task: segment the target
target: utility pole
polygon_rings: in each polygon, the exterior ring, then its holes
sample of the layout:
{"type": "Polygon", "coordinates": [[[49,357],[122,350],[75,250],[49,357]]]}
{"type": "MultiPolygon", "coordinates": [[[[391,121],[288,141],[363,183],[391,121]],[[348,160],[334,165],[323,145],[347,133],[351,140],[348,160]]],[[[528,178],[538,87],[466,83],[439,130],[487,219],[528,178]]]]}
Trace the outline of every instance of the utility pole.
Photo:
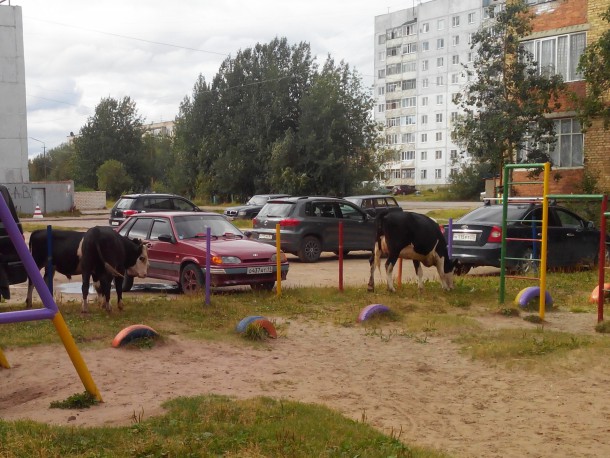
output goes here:
{"type": "Polygon", "coordinates": [[[44,178],[46,182],[47,177],[47,173],[46,154],[46,146],[45,142],[42,141],[32,137],[28,137],[33,140],[34,140],[43,144],[43,168],[44,178]]]}

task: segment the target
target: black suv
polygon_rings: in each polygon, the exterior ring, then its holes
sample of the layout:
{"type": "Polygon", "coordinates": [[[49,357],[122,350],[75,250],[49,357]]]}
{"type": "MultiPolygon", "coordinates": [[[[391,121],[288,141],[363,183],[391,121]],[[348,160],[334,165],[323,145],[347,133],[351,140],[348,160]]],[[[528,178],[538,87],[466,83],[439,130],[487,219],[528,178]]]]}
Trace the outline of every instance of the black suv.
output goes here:
{"type": "Polygon", "coordinates": [[[289,197],[289,195],[283,194],[261,194],[259,195],[255,195],[249,199],[247,203],[241,206],[227,207],[224,212],[224,216],[230,220],[239,219],[253,219],[268,201],[272,199],[284,197],[289,197]]]}
{"type": "MultiPolygon", "coordinates": [[[[0,298],[10,299],[10,285],[21,283],[27,281],[27,273],[23,264],[6,230],[4,223],[0,219],[0,298]]],[[[4,185],[0,185],[0,193],[6,202],[12,216],[18,227],[20,232],[24,233],[11,197],[9,191],[4,185]]]]}
{"type": "Polygon", "coordinates": [[[343,254],[353,251],[373,251],[375,236],[375,221],[357,206],[347,200],[327,197],[288,197],[271,200],[267,203],[253,220],[252,239],[274,245],[276,244],[276,225],[280,224],[280,242],[282,251],[296,255],[304,262],[316,262],[324,251],[339,253],[339,222],[343,222],[343,254]]]}
{"type": "Polygon", "coordinates": [[[112,226],[119,226],[125,219],[134,214],[145,212],[160,211],[201,211],[201,209],[192,202],[185,198],[177,195],[171,194],[150,193],[148,194],[131,194],[121,196],[112,208],[110,212],[109,224],[112,226]]]}
{"type": "Polygon", "coordinates": [[[394,197],[383,195],[360,195],[358,196],[351,196],[344,198],[358,206],[368,214],[374,217],[382,211],[403,211],[394,197]]]}

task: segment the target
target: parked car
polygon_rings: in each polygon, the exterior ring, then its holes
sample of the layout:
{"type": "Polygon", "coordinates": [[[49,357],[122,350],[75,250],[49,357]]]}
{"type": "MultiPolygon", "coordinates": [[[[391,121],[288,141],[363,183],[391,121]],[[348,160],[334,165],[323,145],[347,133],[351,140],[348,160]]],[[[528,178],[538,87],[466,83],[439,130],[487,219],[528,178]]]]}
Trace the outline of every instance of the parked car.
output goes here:
{"type": "Polygon", "coordinates": [[[413,185],[397,185],[392,188],[392,194],[395,195],[404,195],[413,194],[417,191],[415,186],[413,185]]]}
{"type": "Polygon", "coordinates": [[[248,200],[245,204],[241,206],[227,207],[224,212],[224,215],[229,219],[253,219],[270,199],[290,196],[286,194],[262,194],[260,195],[255,195],[248,200]]]}
{"type": "MultiPolygon", "coordinates": [[[[197,213],[187,212],[155,212],[151,213],[140,213],[127,219],[117,230],[121,234],[129,237],[144,240],[148,248],[149,266],[147,277],[175,281],[185,293],[198,292],[205,284],[207,228],[211,229],[210,251],[211,259],[211,286],[216,287],[240,285],[248,285],[255,290],[272,290],[277,277],[277,255],[274,247],[250,239],[223,216],[216,213],[204,212],[197,213]]],[[[285,279],[289,269],[289,265],[285,254],[281,253],[281,278],[285,279]]],[[[133,277],[126,277],[123,283],[124,290],[128,291],[133,284],[133,277]]]]}
{"type": "Polygon", "coordinates": [[[361,196],[351,196],[345,197],[345,199],[355,204],[371,216],[375,216],[380,212],[385,210],[390,211],[403,211],[394,197],[383,195],[363,195],[361,196]]]}
{"type": "MultiPolygon", "coordinates": [[[[4,223],[0,219],[0,298],[10,299],[10,285],[21,283],[27,281],[27,273],[21,259],[16,250],[9,236],[4,223]]],[[[0,194],[5,201],[13,218],[22,234],[23,230],[10,194],[6,186],[0,184],[0,194]]]]}
{"type": "MultiPolygon", "coordinates": [[[[503,205],[484,205],[468,213],[453,223],[452,238],[452,258],[458,261],[457,273],[466,274],[472,267],[481,266],[500,267],[503,212],[503,205]]],[[[550,205],[548,219],[547,268],[563,267],[570,268],[587,266],[591,267],[598,262],[600,232],[592,221],[588,221],[570,210],[561,206],[550,205]]],[[[526,273],[538,268],[540,256],[540,243],[531,240],[541,238],[542,216],[542,204],[509,204],[507,211],[507,238],[521,240],[507,240],[505,262],[508,271],[526,273]]],[[[610,238],[606,235],[606,243],[610,243],[610,238]]],[[[446,238],[448,233],[445,225],[446,238]]]]}
{"type": "Polygon", "coordinates": [[[202,210],[199,207],[189,200],[178,195],[171,194],[150,193],[146,194],[134,194],[124,195],[119,198],[110,211],[109,225],[114,226],[119,226],[127,218],[133,215],[144,212],[163,211],[190,211],[197,212],[202,210]]]}
{"type": "Polygon", "coordinates": [[[375,236],[375,227],[374,220],[358,207],[347,200],[327,197],[289,197],[270,200],[253,220],[252,238],[272,245],[276,245],[276,225],[280,224],[280,241],[282,251],[296,255],[304,262],[317,262],[322,252],[332,252],[339,253],[339,222],[343,222],[343,255],[347,254],[351,251],[373,251],[375,236]]]}

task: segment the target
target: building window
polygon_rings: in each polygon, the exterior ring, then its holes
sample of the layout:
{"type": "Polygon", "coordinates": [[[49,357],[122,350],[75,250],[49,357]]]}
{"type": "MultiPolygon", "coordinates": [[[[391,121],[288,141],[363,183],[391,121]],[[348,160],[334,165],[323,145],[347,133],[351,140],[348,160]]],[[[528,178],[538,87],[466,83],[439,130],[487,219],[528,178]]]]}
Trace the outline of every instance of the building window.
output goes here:
{"type": "Polygon", "coordinates": [[[423,96],[421,100],[422,107],[423,106],[428,106],[428,98],[427,96],[423,96]]]}
{"type": "Polygon", "coordinates": [[[441,113],[436,113],[435,118],[436,118],[436,122],[438,123],[442,123],[443,121],[443,114],[441,113]]]}
{"type": "Polygon", "coordinates": [[[412,61],[412,62],[403,63],[402,66],[402,71],[403,73],[407,72],[411,72],[416,71],[416,61],[412,61]]]}
{"type": "Polygon", "coordinates": [[[584,50],[586,42],[586,34],[584,32],[573,34],[528,41],[522,43],[523,46],[532,56],[537,65],[537,69],[540,74],[552,75],[559,74],[563,77],[564,81],[573,81],[582,79],[582,75],[577,70],[579,60],[584,50]]]}
{"type": "Polygon", "coordinates": [[[426,161],[427,159],[427,151],[421,151],[420,156],[422,161],[426,161]]]}
{"type": "Polygon", "coordinates": [[[455,46],[459,45],[459,35],[454,35],[452,38],[452,45],[455,46]]]}
{"type": "Polygon", "coordinates": [[[471,33],[468,33],[468,38],[467,42],[468,44],[472,44],[473,35],[475,34],[471,33]]]}
{"type": "Polygon", "coordinates": [[[422,180],[426,180],[427,178],[427,170],[423,169],[420,172],[420,177],[422,180]]]}
{"type": "Polygon", "coordinates": [[[437,49],[444,49],[444,38],[438,38],[437,41],[437,49]]]}
{"type": "Polygon", "coordinates": [[[424,23],[423,22],[421,31],[422,33],[426,33],[430,31],[429,23],[424,23]]]}
{"type": "Polygon", "coordinates": [[[427,133],[422,133],[421,136],[421,143],[426,143],[427,141],[427,133]]]}
{"type": "Polygon", "coordinates": [[[453,16],[452,19],[452,27],[459,27],[460,23],[460,17],[458,16],[453,16]]]}
{"type": "Polygon", "coordinates": [[[428,51],[429,49],[429,42],[427,41],[423,41],[421,44],[421,50],[424,51],[428,51]]]}
{"type": "Polygon", "coordinates": [[[435,153],[435,159],[438,160],[442,160],[442,150],[436,150],[435,153]]]}
{"type": "Polygon", "coordinates": [[[451,76],[451,83],[454,84],[459,84],[459,74],[457,73],[453,73],[451,76]]]}
{"type": "Polygon", "coordinates": [[[424,114],[422,115],[421,116],[421,124],[424,125],[428,123],[428,115],[424,114]]]}
{"type": "Polygon", "coordinates": [[[403,46],[403,54],[408,54],[415,53],[417,50],[417,43],[415,42],[411,43],[408,43],[403,46]]]}
{"type": "Polygon", "coordinates": [[[415,158],[415,151],[410,151],[412,150],[408,151],[402,151],[401,154],[401,160],[404,161],[414,160],[415,158]]]}
{"type": "Polygon", "coordinates": [[[468,52],[467,57],[467,62],[469,63],[473,62],[473,58],[474,54],[473,52],[468,52]]]}
{"type": "Polygon", "coordinates": [[[453,55],[452,58],[452,64],[454,65],[458,65],[459,63],[459,55],[453,55]]]}
{"type": "Polygon", "coordinates": [[[397,109],[399,108],[400,104],[399,100],[393,99],[395,100],[387,100],[386,103],[386,110],[390,110],[397,109]]]}
{"type": "Polygon", "coordinates": [[[380,34],[378,37],[378,44],[381,45],[385,44],[386,42],[386,34],[380,34]]]}
{"type": "Polygon", "coordinates": [[[385,68],[383,69],[378,70],[378,78],[381,79],[385,78],[385,70],[386,72],[385,68]]]}
{"type": "Polygon", "coordinates": [[[415,177],[415,170],[414,168],[411,168],[407,169],[403,169],[402,172],[403,179],[414,179],[415,177]]]}
{"type": "Polygon", "coordinates": [[[402,143],[415,143],[415,133],[405,133],[403,134],[402,135],[402,143]]]}
{"type": "Polygon", "coordinates": [[[440,169],[435,169],[435,179],[441,179],[442,177],[442,170],[440,169]]]}
{"type": "Polygon", "coordinates": [[[386,118],[386,127],[395,127],[400,125],[400,117],[389,117],[391,118],[386,118]]]}
{"type": "Polygon", "coordinates": [[[436,77],[436,85],[439,86],[443,86],[444,84],[444,80],[443,75],[440,75],[436,77]]]}
{"type": "Polygon", "coordinates": [[[458,112],[451,112],[451,118],[450,116],[451,122],[453,122],[457,121],[458,117],[458,112]]]}
{"type": "Polygon", "coordinates": [[[442,132],[436,132],[435,137],[437,142],[440,141],[442,141],[442,136],[443,136],[442,132]]]}
{"type": "Polygon", "coordinates": [[[396,134],[390,134],[386,135],[386,144],[390,145],[397,144],[398,140],[398,135],[396,134]]]}
{"type": "Polygon", "coordinates": [[[438,105],[442,105],[443,103],[443,96],[444,95],[440,94],[436,96],[436,104],[438,105]]]}
{"type": "Polygon", "coordinates": [[[427,60],[423,60],[422,63],[422,71],[427,71],[429,68],[429,61],[427,60]]]}
{"type": "Polygon", "coordinates": [[[394,169],[396,170],[392,170],[392,175],[394,179],[399,179],[400,175],[400,170],[398,169],[394,169]]]}
{"type": "Polygon", "coordinates": [[[422,87],[424,88],[428,88],[429,84],[429,82],[428,78],[424,78],[422,81],[422,87]]]}
{"type": "Polygon", "coordinates": [[[379,104],[378,107],[378,112],[380,112],[380,113],[385,111],[385,104],[379,104]]]}
{"type": "Polygon", "coordinates": [[[439,30],[443,30],[445,28],[445,24],[444,19],[439,19],[437,22],[437,29],[439,30]]]}
{"type": "Polygon", "coordinates": [[[403,108],[416,107],[416,97],[406,97],[408,98],[403,98],[401,102],[401,107],[403,108]]]}
{"type": "Polygon", "coordinates": [[[453,160],[457,160],[457,151],[456,149],[452,149],[450,152],[450,159],[453,160]]]}
{"type": "Polygon", "coordinates": [[[378,60],[383,62],[384,61],[385,61],[386,54],[385,51],[383,51],[378,53],[378,60]]]}
{"type": "Polygon", "coordinates": [[[416,123],[416,116],[414,115],[409,115],[407,116],[401,116],[400,121],[400,125],[402,126],[415,125],[416,123]]]}
{"type": "Polygon", "coordinates": [[[386,49],[386,55],[389,57],[397,56],[400,55],[401,47],[402,46],[396,46],[394,47],[390,47],[386,49]]]}
{"type": "Polygon", "coordinates": [[[583,136],[580,124],[578,120],[574,118],[555,120],[555,129],[557,136],[557,142],[554,150],[549,154],[554,167],[578,167],[583,166],[583,136]]]}
{"type": "Polygon", "coordinates": [[[408,79],[410,80],[406,80],[402,81],[402,90],[416,89],[416,79],[408,79]]]}
{"type": "Polygon", "coordinates": [[[378,95],[381,96],[385,94],[385,86],[381,86],[377,88],[378,90],[378,95]]]}
{"type": "Polygon", "coordinates": [[[468,23],[470,24],[474,24],[475,22],[476,17],[476,13],[474,12],[472,12],[468,14],[468,23]]]}
{"type": "Polygon", "coordinates": [[[437,60],[437,67],[439,67],[439,68],[444,66],[444,57],[438,57],[437,60]]]}

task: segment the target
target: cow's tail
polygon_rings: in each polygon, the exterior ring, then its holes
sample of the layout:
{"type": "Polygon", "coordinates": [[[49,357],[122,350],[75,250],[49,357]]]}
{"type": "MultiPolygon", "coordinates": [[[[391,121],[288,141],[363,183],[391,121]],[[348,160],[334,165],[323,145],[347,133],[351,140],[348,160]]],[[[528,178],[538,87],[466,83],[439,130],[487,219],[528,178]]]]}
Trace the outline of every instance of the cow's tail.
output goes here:
{"type": "Polygon", "coordinates": [[[116,277],[124,278],[124,275],[119,272],[105,260],[98,242],[97,244],[96,242],[96,248],[100,257],[100,258],[103,262],[106,270],[111,274],[116,277]]]}

